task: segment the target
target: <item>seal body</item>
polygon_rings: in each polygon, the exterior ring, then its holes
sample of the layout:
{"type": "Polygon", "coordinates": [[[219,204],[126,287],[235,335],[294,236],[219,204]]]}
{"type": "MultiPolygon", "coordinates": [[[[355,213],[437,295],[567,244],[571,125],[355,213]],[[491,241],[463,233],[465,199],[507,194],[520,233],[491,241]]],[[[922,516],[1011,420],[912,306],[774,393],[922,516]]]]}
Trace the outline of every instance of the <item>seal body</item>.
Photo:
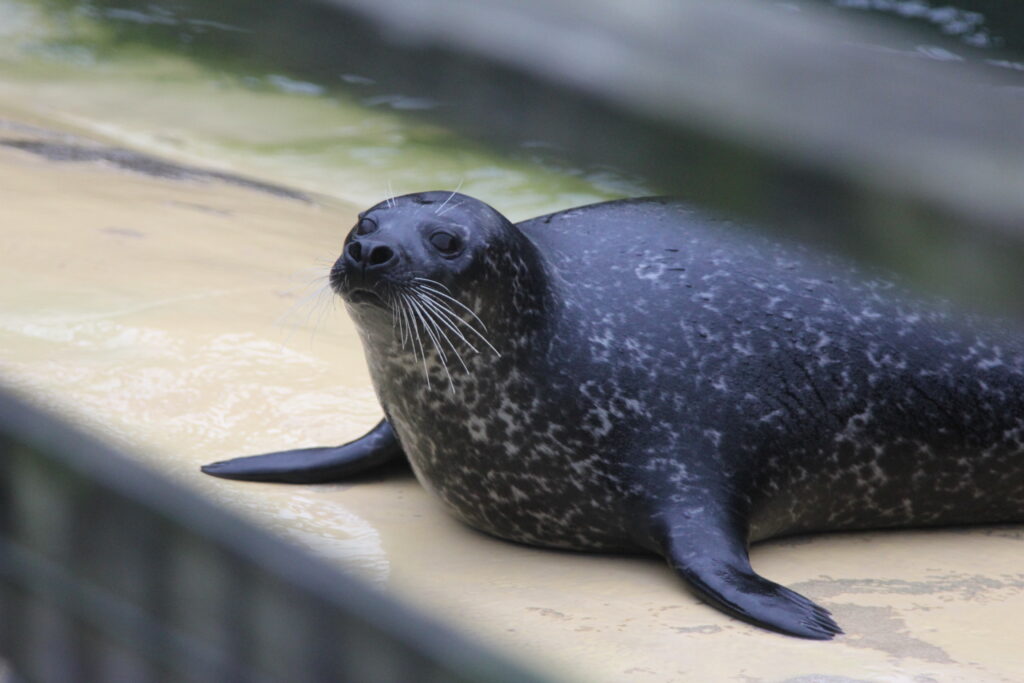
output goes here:
{"type": "Polygon", "coordinates": [[[746,555],[749,541],[805,531],[1024,520],[1024,349],[1019,332],[996,323],[969,320],[907,296],[895,286],[802,247],[774,242],[724,221],[707,218],[683,204],[661,199],[626,200],[576,208],[513,225],[488,206],[464,195],[425,192],[382,203],[362,215],[331,275],[362,336],[374,386],[396,441],[422,484],[466,523],[496,536],[528,544],[584,550],[658,551],[709,602],[743,619],[794,635],[825,639],[840,631],[823,608],[753,573],[746,555]]]}

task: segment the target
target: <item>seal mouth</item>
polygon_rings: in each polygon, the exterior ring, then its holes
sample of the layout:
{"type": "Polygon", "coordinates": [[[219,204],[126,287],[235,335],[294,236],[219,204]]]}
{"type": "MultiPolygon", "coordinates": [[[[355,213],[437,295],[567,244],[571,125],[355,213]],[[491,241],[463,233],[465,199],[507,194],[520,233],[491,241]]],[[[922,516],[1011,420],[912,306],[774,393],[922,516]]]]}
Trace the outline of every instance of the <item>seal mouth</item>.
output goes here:
{"type": "Polygon", "coordinates": [[[380,306],[386,305],[384,299],[375,291],[371,289],[360,287],[352,289],[345,294],[345,298],[349,303],[356,304],[368,304],[380,306]]]}

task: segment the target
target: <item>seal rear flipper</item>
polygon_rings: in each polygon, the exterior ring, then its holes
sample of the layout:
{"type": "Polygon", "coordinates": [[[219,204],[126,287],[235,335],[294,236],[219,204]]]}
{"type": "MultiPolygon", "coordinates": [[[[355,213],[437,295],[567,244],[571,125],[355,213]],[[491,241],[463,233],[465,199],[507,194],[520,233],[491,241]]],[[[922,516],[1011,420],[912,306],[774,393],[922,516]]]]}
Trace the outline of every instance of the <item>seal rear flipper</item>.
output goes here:
{"type": "Polygon", "coordinates": [[[200,467],[204,473],[221,478],[252,481],[295,483],[320,483],[337,481],[404,458],[404,454],[389,423],[384,419],[363,437],[337,447],[315,447],[242,457],[213,463],[200,467]]]}
{"type": "Polygon", "coordinates": [[[716,520],[687,518],[680,522],[671,519],[661,537],[662,551],[669,563],[701,597],[728,614],[758,626],[786,634],[811,639],[827,640],[842,632],[828,611],[799,594],[756,574],[750,565],[743,535],[716,520]]]}

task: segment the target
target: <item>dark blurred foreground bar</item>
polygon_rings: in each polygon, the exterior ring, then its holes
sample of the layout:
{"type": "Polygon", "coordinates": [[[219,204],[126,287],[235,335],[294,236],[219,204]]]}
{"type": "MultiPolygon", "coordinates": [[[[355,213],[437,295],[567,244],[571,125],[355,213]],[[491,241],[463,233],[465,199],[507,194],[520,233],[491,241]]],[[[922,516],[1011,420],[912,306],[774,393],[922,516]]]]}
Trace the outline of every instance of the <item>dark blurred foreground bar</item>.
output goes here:
{"type": "Polygon", "coordinates": [[[7,659],[19,680],[48,682],[97,681],[144,683],[151,681],[285,681],[289,683],[321,681],[428,682],[541,680],[492,655],[444,626],[400,605],[298,549],[238,519],[187,490],[148,471],[94,439],[0,390],[0,677],[7,659]]]}
{"type": "Polygon", "coordinates": [[[812,6],[752,0],[557,0],[318,0],[349,19],[335,46],[319,46],[324,57],[417,94],[435,96],[443,105],[430,114],[475,135],[516,145],[534,138],[557,143],[575,163],[607,164],[637,173],[663,189],[727,211],[773,224],[776,228],[903,273],[926,288],[966,299],[969,303],[1024,315],[1024,78],[1007,70],[894,54],[882,37],[896,29],[812,6]]]}

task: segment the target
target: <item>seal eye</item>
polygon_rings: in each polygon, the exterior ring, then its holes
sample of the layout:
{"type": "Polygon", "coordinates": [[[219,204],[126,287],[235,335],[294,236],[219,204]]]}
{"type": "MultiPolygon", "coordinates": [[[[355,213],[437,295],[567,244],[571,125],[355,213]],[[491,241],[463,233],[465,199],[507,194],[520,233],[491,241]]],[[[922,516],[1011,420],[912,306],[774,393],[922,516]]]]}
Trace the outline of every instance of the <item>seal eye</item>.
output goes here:
{"type": "Polygon", "coordinates": [[[364,235],[372,232],[376,230],[378,226],[374,220],[367,218],[361,218],[358,223],[355,231],[357,235],[364,235]]]}
{"type": "Polygon", "coordinates": [[[431,235],[429,240],[434,247],[444,254],[452,255],[459,251],[461,243],[458,237],[448,232],[439,231],[431,235]]]}

